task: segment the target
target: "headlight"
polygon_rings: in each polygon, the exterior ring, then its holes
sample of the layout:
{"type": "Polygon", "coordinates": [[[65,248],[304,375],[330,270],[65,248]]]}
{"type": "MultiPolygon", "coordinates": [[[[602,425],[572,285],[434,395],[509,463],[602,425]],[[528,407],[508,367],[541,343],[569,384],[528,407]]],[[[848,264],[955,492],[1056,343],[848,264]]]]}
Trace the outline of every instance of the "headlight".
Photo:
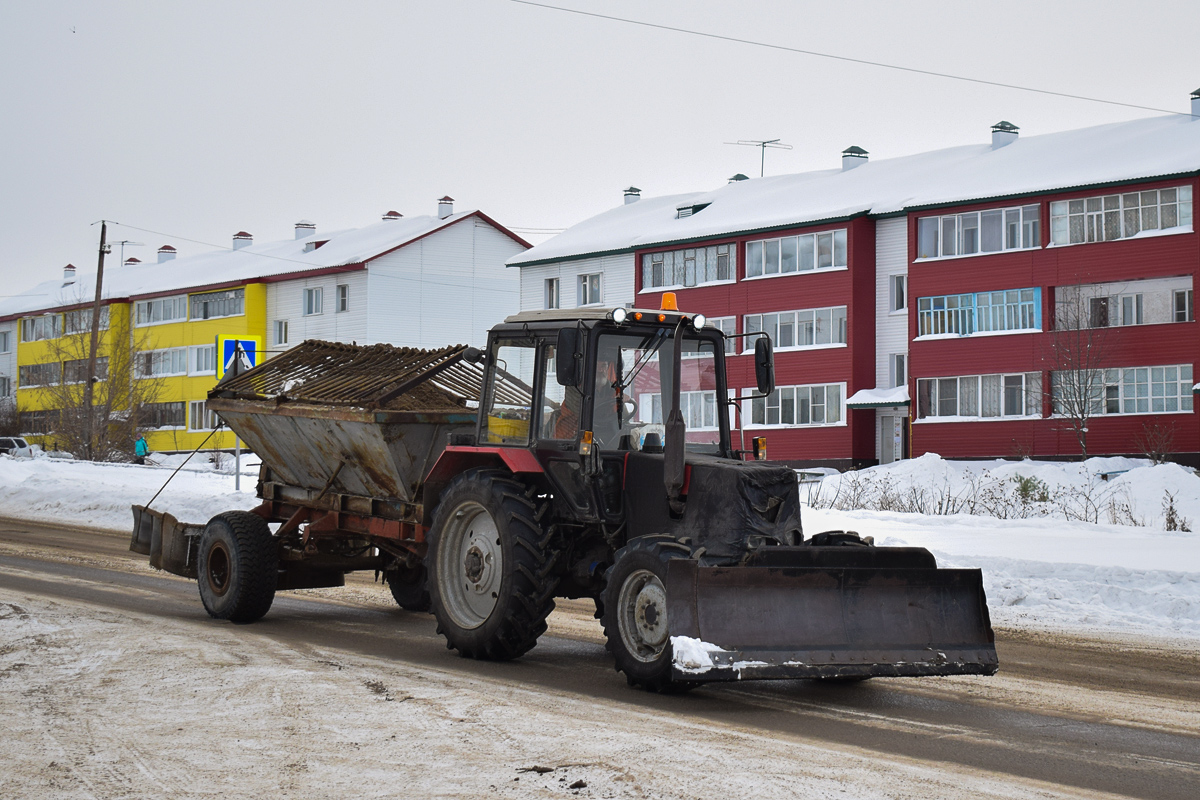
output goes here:
{"type": "Polygon", "coordinates": [[[612,311],[610,316],[613,322],[619,325],[624,323],[626,320],[629,312],[623,307],[621,308],[617,308],[612,311]]]}
{"type": "Polygon", "coordinates": [[[706,316],[702,314],[695,314],[692,319],[693,326],[697,330],[704,328],[707,322],[706,316]]]}

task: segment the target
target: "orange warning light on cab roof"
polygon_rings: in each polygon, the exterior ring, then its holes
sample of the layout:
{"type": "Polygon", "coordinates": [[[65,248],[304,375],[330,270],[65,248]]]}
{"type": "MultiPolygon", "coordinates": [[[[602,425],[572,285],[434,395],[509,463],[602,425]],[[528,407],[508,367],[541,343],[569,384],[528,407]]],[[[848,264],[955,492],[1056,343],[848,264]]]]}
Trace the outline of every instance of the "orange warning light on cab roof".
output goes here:
{"type": "Polygon", "coordinates": [[[673,292],[665,292],[662,297],[660,308],[660,310],[667,311],[679,311],[676,294],[673,292]]]}

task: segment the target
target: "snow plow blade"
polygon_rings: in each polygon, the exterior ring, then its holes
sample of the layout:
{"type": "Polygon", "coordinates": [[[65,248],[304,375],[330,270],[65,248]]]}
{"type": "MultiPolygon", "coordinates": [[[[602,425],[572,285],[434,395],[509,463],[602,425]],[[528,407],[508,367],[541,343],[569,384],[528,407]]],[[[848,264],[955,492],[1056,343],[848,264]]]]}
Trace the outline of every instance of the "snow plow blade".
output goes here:
{"type": "Polygon", "coordinates": [[[938,569],[928,551],[919,548],[772,547],[756,566],[703,567],[697,561],[681,559],[670,562],[667,579],[668,614],[674,654],[672,675],[676,681],[698,682],[755,679],[846,678],[994,674],[999,666],[979,569],[938,569]]]}

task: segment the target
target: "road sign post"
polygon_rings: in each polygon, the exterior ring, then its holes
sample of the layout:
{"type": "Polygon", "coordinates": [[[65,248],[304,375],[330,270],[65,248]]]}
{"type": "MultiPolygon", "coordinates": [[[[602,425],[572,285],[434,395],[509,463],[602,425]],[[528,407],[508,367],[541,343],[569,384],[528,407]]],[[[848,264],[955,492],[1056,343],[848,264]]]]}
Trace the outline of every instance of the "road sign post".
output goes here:
{"type": "MultiPolygon", "coordinates": [[[[219,358],[217,362],[217,377],[219,382],[228,374],[235,376],[255,366],[259,363],[263,349],[262,337],[236,335],[234,336],[218,336],[216,345],[219,358]]],[[[240,491],[240,438],[235,432],[235,491],[240,491]]]]}

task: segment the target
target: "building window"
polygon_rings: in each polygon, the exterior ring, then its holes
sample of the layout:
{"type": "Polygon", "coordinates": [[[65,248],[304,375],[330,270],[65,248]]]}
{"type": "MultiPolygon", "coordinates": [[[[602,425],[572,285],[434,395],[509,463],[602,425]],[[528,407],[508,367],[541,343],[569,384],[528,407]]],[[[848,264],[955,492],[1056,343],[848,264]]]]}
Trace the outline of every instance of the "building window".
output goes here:
{"type": "Polygon", "coordinates": [[[889,307],[891,311],[903,311],[907,309],[906,290],[906,275],[891,275],[889,282],[889,307]]]}
{"type": "Polygon", "coordinates": [[[189,370],[190,374],[197,375],[215,374],[216,368],[216,345],[203,345],[190,348],[191,356],[189,370]]]}
{"type": "Polygon", "coordinates": [[[7,331],[0,331],[0,354],[4,354],[9,353],[11,349],[10,340],[10,332],[6,330],[7,331]]]}
{"type": "Polygon", "coordinates": [[[62,316],[57,314],[49,314],[40,316],[21,319],[21,342],[30,342],[58,338],[62,333],[62,316]]]}
{"type": "Polygon", "coordinates": [[[303,296],[303,312],[304,316],[319,315],[323,313],[323,289],[319,287],[304,289],[303,296]]]}
{"type": "Polygon", "coordinates": [[[893,354],[889,356],[889,367],[891,386],[892,388],[905,387],[907,383],[907,378],[906,363],[907,359],[906,354],[893,354]]]}
{"type": "Polygon", "coordinates": [[[189,403],[188,426],[190,430],[213,430],[219,425],[219,419],[215,412],[207,409],[206,405],[206,401],[192,401],[189,403]]]}
{"type": "Polygon", "coordinates": [[[181,402],[168,402],[164,403],[149,403],[142,407],[142,427],[148,429],[171,428],[183,428],[185,424],[185,404],[181,402]]]}
{"type": "Polygon", "coordinates": [[[1071,408],[1083,405],[1075,402],[1075,398],[1086,397],[1090,414],[1123,414],[1189,412],[1193,411],[1193,369],[1191,364],[1162,366],[1121,368],[1090,371],[1057,371],[1052,374],[1052,401],[1055,414],[1067,414],[1071,408]]]}
{"type": "Polygon", "coordinates": [[[988,418],[1041,416],[1041,372],[980,375],[917,380],[917,407],[918,419],[932,418],[988,418]]]}
{"type": "Polygon", "coordinates": [[[8,397],[12,392],[11,380],[6,376],[0,376],[0,397],[8,397]]]}
{"type": "Polygon", "coordinates": [[[137,353],[136,361],[138,377],[143,378],[175,376],[187,374],[188,366],[188,348],[183,347],[137,353]]]}
{"type": "MultiPolygon", "coordinates": [[[[688,430],[716,430],[718,426],[716,391],[680,391],[680,410],[688,430]]],[[[662,397],[660,393],[644,393],[639,396],[639,411],[640,421],[649,424],[662,424],[664,420],[662,397]]]]}
{"type": "Polygon", "coordinates": [[[1193,290],[1190,289],[1186,290],[1176,290],[1173,294],[1173,318],[1175,322],[1189,322],[1194,320],[1193,290]]]}
{"type": "Polygon", "coordinates": [[[736,334],[736,317],[709,318],[708,325],[722,331],[725,336],[725,350],[726,354],[733,355],[739,352],[740,348],[737,345],[737,339],[733,338],[736,334]]]}
{"type": "Polygon", "coordinates": [[[48,386],[58,384],[61,378],[61,363],[56,361],[47,363],[23,365],[18,365],[18,384],[20,388],[26,388],[38,386],[48,386]]]}
{"type": "Polygon", "coordinates": [[[746,244],[746,278],[829,269],[845,268],[847,264],[847,229],[839,229],[834,231],[771,239],[751,241],[746,244]]]}
{"type": "Polygon", "coordinates": [[[917,259],[961,256],[1040,247],[1040,206],[1035,204],[1025,206],[920,218],[918,222],[917,259]]]}
{"type": "MultiPolygon", "coordinates": [[[[64,329],[66,334],[90,333],[92,320],[92,308],[71,311],[64,314],[64,329]]],[[[109,307],[105,306],[101,308],[100,330],[107,330],[109,326],[109,307]]]]}
{"type": "Polygon", "coordinates": [[[337,300],[337,313],[346,312],[349,310],[349,290],[350,288],[348,284],[338,284],[336,288],[337,300]]]}
{"type": "Polygon", "coordinates": [[[177,321],[185,321],[187,317],[187,295],[174,297],[161,298],[145,301],[141,301],[136,304],[136,325],[141,326],[177,321]]]}
{"type": "Polygon", "coordinates": [[[22,435],[42,435],[54,433],[59,421],[59,411],[55,410],[38,411],[20,412],[18,416],[19,429],[22,435]]]}
{"type": "Polygon", "coordinates": [[[601,303],[601,273],[593,273],[578,276],[577,293],[577,305],[582,306],[601,303]]]}
{"type": "MultiPolygon", "coordinates": [[[[87,381],[88,371],[88,359],[64,360],[62,369],[63,381],[68,384],[81,383],[87,381]]],[[[97,357],[94,375],[97,381],[107,380],[108,357],[97,357]]]]}
{"type": "Polygon", "coordinates": [[[1135,192],[1055,202],[1050,205],[1052,243],[1058,245],[1098,242],[1127,238],[1148,230],[1166,230],[1178,227],[1190,229],[1192,222],[1192,188],[1185,185],[1176,188],[1135,192]]]}
{"type": "Polygon", "coordinates": [[[243,315],[245,289],[240,288],[232,290],[190,295],[190,318],[194,320],[207,319],[243,315]]]}
{"type": "Polygon", "coordinates": [[[547,278],[544,283],[544,308],[549,309],[557,309],[561,308],[560,286],[560,278],[547,278]]]}
{"type": "Polygon", "coordinates": [[[777,426],[828,425],[841,424],[844,417],[842,404],[845,392],[845,384],[828,384],[779,387],[767,398],[759,397],[751,399],[750,425],[759,426],[777,426]]]}
{"type": "Polygon", "coordinates": [[[1010,331],[1035,331],[1041,329],[1041,292],[1039,287],[918,298],[918,336],[950,334],[961,335],[1010,331]]]}
{"type": "Polygon", "coordinates": [[[734,258],[737,245],[724,244],[647,254],[642,255],[642,290],[655,290],[665,288],[680,288],[734,280],[736,273],[734,258]]]}
{"type": "MultiPolygon", "coordinates": [[[[744,319],[745,333],[767,332],[777,349],[847,344],[846,306],[835,307],[782,312],[767,314],[747,315],[744,319]]],[[[744,344],[747,351],[753,350],[753,341],[748,335],[744,344]]]]}
{"type": "Polygon", "coordinates": [[[276,320],[274,323],[274,330],[275,344],[280,345],[284,345],[288,344],[289,338],[289,328],[287,320],[276,320]]]}

